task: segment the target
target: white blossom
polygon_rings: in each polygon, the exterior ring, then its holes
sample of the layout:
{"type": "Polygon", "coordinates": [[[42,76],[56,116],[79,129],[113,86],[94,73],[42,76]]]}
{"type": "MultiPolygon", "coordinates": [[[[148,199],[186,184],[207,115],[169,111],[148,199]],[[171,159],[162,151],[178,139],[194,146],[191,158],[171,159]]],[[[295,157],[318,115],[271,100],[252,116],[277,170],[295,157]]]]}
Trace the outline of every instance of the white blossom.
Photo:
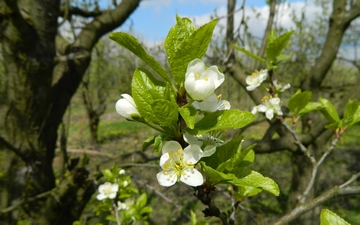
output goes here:
{"type": "Polygon", "coordinates": [[[260,86],[263,81],[265,81],[268,75],[268,70],[266,69],[264,70],[256,71],[246,78],[246,82],[248,86],[245,88],[249,91],[250,91],[254,90],[256,87],[260,86]]]}
{"type": "Polygon", "coordinates": [[[270,98],[272,97],[265,96],[262,100],[263,104],[258,105],[253,108],[252,113],[255,114],[258,112],[265,112],[266,117],[270,120],[273,118],[274,114],[274,113],[280,116],[284,115],[283,114],[281,110],[280,103],[281,102],[279,98],[278,97],[270,98]]]}
{"type": "Polygon", "coordinates": [[[119,171],[119,175],[125,175],[125,173],[126,173],[124,169],[122,169],[119,171]]]}
{"type": "Polygon", "coordinates": [[[220,110],[227,110],[231,108],[231,107],[230,103],[226,100],[221,100],[221,95],[217,96],[216,95],[214,92],[212,95],[211,95],[206,99],[201,102],[195,101],[191,104],[193,105],[195,109],[198,109],[202,111],[213,112],[220,110]]]}
{"type": "Polygon", "coordinates": [[[216,131],[211,131],[207,133],[196,135],[191,135],[187,133],[184,133],[183,137],[185,141],[191,145],[197,145],[201,147],[201,148],[204,147],[203,152],[203,156],[201,157],[206,157],[210,156],[215,153],[217,147],[221,146],[227,143],[227,142],[223,140],[225,131],[221,130],[214,130],[216,131]]]}
{"type": "Polygon", "coordinates": [[[105,183],[99,186],[98,188],[99,194],[95,197],[99,200],[102,200],[108,198],[110,199],[114,199],[116,196],[117,192],[119,188],[118,184],[115,183],[113,184],[109,182],[105,182],[105,183]]]}
{"type": "Polygon", "coordinates": [[[186,184],[192,186],[198,186],[203,184],[203,176],[199,171],[194,168],[194,164],[195,164],[199,161],[203,154],[203,153],[199,146],[195,145],[190,145],[183,150],[181,146],[178,142],[174,141],[169,141],[164,144],[162,151],[163,154],[160,159],[160,165],[163,170],[157,174],[157,179],[160,185],[165,186],[171,186],[177,182],[181,181],[186,184]]]}
{"type": "Polygon", "coordinates": [[[204,100],[214,93],[215,89],[219,87],[223,82],[225,78],[224,74],[220,72],[216,66],[212,66],[205,68],[204,62],[200,59],[193,59],[188,65],[187,70],[185,76],[185,81],[184,85],[187,92],[193,100],[200,101],[204,100]]]}
{"type": "Polygon", "coordinates": [[[274,86],[276,90],[276,91],[281,92],[283,92],[291,87],[291,85],[289,83],[285,85],[284,85],[280,83],[279,84],[277,79],[276,78],[273,82],[274,86]]]}
{"type": "Polygon", "coordinates": [[[124,97],[117,101],[115,106],[117,113],[129,120],[132,120],[132,116],[140,115],[136,107],[135,103],[133,99],[130,95],[126,94],[122,94],[121,96],[124,97]]]}

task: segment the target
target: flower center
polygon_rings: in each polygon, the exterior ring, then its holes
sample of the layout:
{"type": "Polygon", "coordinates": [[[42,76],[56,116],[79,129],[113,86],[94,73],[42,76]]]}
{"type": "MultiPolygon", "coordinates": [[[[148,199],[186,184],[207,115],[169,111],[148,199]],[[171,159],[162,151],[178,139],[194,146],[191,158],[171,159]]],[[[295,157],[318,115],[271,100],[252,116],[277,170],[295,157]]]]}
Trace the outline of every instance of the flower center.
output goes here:
{"type": "MultiPolygon", "coordinates": [[[[200,75],[199,74],[195,74],[195,78],[197,81],[200,77],[200,75]]],[[[204,78],[205,81],[208,81],[209,78],[204,78]]]]}
{"type": "Polygon", "coordinates": [[[184,176],[187,174],[184,172],[186,169],[190,169],[194,168],[194,166],[192,162],[184,160],[183,150],[181,149],[178,150],[174,152],[169,152],[169,159],[164,165],[164,174],[168,175],[171,177],[172,177],[172,173],[169,172],[175,172],[175,173],[177,177],[179,181],[182,174],[184,176]]]}

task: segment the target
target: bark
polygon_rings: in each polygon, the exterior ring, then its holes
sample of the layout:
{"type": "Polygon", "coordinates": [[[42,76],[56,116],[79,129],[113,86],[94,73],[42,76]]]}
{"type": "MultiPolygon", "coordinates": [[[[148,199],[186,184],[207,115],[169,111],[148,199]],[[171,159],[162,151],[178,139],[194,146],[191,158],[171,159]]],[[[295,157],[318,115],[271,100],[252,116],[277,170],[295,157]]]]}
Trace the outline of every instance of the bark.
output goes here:
{"type": "Polygon", "coordinates": [[[18,207],[26,218],[30,218],[37,224],[70,224],[81,215],[82,210],[95,190],[93,181],[89,180],[87,170],[81,165],[74,169],[68,179],[61,181],[60,186],[56,186],[54,172],[52,164],[54,160],[57,137],[57,132],[63,116],[71,99],[81,82],[84,72],[90,63],[90,53],[95,44],[101,36],[121,25],[139,5],[140,0],[124,0],[116,8],[99,13],[92,21],[85,26],[74,43],[66,43],[58,33],[58,19],[60,15],[60,1],[24,0],[15,1],[9,0],[0,0],[0,38],[5,65],[6,83],[8,90],[7,94],[4,98],[5,104],[0,108],[2,115],[4,115],[1,127],[0,144],[7,149],[14,152],[20,160],[14,161],[11,166],[21,178],[8,176],[11,182],[18,185],[21,190],[21,195],[9,195],[9,205],[14,205],[14,200],[23,202],[18,207]],[[56,51],[64,56],[57,57],[56,51]],[[19,180],[25,182],[19,184],[19,180]],[[46,195],[41,193],[51,193],[46,195]]]}

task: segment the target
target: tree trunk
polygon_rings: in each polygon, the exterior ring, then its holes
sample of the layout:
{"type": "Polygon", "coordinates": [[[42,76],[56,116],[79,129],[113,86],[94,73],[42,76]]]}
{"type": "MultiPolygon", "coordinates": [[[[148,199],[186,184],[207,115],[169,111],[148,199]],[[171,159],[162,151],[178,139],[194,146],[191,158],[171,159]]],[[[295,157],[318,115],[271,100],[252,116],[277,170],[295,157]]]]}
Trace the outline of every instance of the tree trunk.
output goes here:
{"type": "Polygon", "coordinates": [[[60,15],[60,1],[24,0],[15,1],[9,0],[0,0],[0,38],[5,65],[7,95],[3,96],[5,104],[0,107],[1,115],[5,115],[1,124],[0,144],[15,153],[17,158],[12,161],[7,176],[9,184],[8,196],[9,208],[6,212],[11,214],[2,215],[2,218],[14,218],[3,222],[8,225],[21,218],[27,219],[36,224],[70,224],[80,216],[83,209],[95,190],[94,182],[88,179],[88,171],[81,165],[74,169],[69,177],[56,186],[53,166],[58,130],[61,120],[72,97],[79,86],[84,72],[90,63],[90,53],[95,44],[101,36],[121,25],[138,6],[140,0],[124,0],[115,9],[102,12],[97,14],[93,21],[86,25],[74,43],[68,44],[58,33],[58,19],[60,15]],[[57,57],[56,50],[61,54],[66,57],[57,57]],[[15,208],[21,209],[15,212],[15,208]]]}

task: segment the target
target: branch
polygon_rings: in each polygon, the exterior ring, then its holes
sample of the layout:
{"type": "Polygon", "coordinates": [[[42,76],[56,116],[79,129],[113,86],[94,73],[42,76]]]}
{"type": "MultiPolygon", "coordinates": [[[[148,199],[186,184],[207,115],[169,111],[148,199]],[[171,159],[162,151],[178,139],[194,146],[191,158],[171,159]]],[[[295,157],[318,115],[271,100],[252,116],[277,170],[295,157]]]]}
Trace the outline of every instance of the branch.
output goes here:
{"type": "Polygon", "coordinates": [[[358,194],[360,194],[360,188],[359,186],[355,187],[345,187],[348,185],[358,178],[360,177],[360,173],[356,173],[358,174],[353,175],[350,179],[343,184],[338,187],[339,186],[336,186],[321,195],[314,199],[308,202],[299,205],[290,212],[275,222],[274,225],[278,225],[287,224],[297,218],[301,215],[305,213],[331,199],[335,197],[342,196],[358,194]]]}
{"type": "Polygon", "coordinates": [[[145,183],[140,180],[133,177],[132,178],[133,180],[139,184],[146,187],[146,188],[151,190],[152,191],[157,195],[163,199],[168,203],[174,206],[184,215],[190,220],[191,220],[190,216],[183,210],[183,208],[172,200],[170,199],[159,191],[153,187],[145,183]]]}
{"type": "Polygon", "coordinates": [[[101,11],[99,10],[90,11],[86,10],[76,7],[71,6],[67,7],[66,5],[62,5],[60,8],[60,14],[63,15],[64,19],[68,19],[66,18],[73,16],[71,15],[76,15],[81,16],[86,18],[99,16],[100,15],[108,11],[108,10],[101,11]]]}
{"type": "Polygon", "coordinates": [[[2,144],[3,146],[12,151],[17,155],[25,162],[26,162],[26,157],[24,153],[22,152],[21,148],[18,148],[14,146],[4,138],[1,135],[0,137],[0,145],[2,144]]]}

